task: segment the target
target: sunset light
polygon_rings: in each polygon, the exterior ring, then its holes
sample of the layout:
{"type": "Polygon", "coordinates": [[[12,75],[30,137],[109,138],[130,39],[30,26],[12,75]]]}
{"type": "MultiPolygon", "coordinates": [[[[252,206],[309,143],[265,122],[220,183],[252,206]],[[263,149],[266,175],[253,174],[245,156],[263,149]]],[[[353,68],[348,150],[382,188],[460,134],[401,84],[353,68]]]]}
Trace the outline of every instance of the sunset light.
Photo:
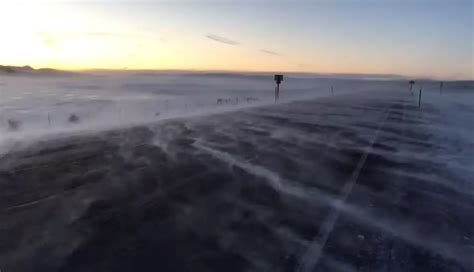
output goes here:
{"type": "Polygon", "coordinates": [[[245,1],[239,3],[227,1],[15,1],[1,0],[0,5],[0,34],[2,38],[0,45],[0,63],[8,65],[30,65],[37,68],[46,67],[64,69],[177,69],[210,70],[289,71],[331,73],[365,73],[394,74],[450,78],[455,79],[472,78],[473,66],[472,1],[368,1],[359,3],[352,1],[312,1],[280,2],[275,6],[269,1],[245,1]],[[238,6],[240,14],[233,12],[238,6]]]}

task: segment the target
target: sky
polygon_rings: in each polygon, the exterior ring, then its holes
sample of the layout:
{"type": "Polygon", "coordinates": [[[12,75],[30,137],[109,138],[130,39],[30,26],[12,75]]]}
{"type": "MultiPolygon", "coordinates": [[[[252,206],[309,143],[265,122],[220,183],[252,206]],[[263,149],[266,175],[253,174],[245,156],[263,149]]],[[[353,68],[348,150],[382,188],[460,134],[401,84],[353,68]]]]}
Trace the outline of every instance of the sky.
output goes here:
{"type": "Polygon", "coordinates": [[[269,0],[225,0],[123,1],[101,0],[90,1],[0,0],[0,65],[30,65],[36,68],[44,67],[70,70],[93,69],[166,69],[201,70],[262,71],[292,71],[297,72],[391,74],[450,79],[474,79],[474,47],[473,28],[474,0],[295,0],[291,1],[269,0]]]}

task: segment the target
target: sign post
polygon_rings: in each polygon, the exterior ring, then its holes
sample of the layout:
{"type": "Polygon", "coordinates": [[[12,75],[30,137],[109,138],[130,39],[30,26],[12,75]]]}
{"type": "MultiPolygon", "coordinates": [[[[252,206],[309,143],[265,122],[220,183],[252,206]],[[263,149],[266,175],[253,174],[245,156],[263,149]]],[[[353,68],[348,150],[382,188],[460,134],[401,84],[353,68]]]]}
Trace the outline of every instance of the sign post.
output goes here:
{"type": "Polygon", "coordinates": [[[419,96],[419,108],[421,108],[421,99],[422,95],[421,97],[422,90],[420,87],[419,96]]]}
{"type": "Polygon", "coordinates": [[[283,75],[279,74],[277,74],[274,76],[274,80],[275,80],[277,85],[275,89],[275,104],[279,99],[279,86],[280,84],[283,80],[283,75]]]}

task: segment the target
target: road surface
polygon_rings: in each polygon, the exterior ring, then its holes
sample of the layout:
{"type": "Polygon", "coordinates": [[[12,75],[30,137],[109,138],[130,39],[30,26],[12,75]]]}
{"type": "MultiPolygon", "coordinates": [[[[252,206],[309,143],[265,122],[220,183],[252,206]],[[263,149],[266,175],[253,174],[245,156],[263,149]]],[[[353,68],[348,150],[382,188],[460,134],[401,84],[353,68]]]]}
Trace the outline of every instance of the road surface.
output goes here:
{"type": "Polygon", "coordinates": [[[427,103],[419,110],[416,100],[407,91],[374,93],[370,95],[345,95],[250,109],[209,116],[163,121],[154,125],[101,133],[97,135],[67,137],[45,140],[4,156],[0,161],[0,267],[4,272],[15,271],[472,271],[474,267],[474,198],[471,172],[456,168],[436,156],[472,156],[469,152],[461,152],[464,143],[442,137],[426,127],[445,122],[440,111],[427,103]]]}

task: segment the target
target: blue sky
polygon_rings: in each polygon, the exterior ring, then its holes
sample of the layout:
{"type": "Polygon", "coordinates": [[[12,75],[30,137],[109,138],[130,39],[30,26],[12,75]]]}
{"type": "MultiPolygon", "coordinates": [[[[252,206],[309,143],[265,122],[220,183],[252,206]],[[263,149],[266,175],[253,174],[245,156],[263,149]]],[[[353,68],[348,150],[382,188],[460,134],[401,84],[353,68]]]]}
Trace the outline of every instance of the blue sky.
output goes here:
{"type": "Polygon", "coordinates": [[[23,11],[30,19],[29,23],[20,27],[17,34],[19,43],[30,34],[41,40],[30,49],[32,56],[15,58],[15,54],[0,55],[0,63],[5,58],[9,64],[30,61],[32,65],[74,69],[93,68],[182,69],[216,70],[291,71],[337,73],[374,73],[437,77],[454,79],[473,78],[473,0],[386,0],[280,1],[97,1],[40,1],[5,2],[3,10],[20,18],[23,11]],[[25,11],[28,7],[36,5],[38,12],[25,11]]]}

